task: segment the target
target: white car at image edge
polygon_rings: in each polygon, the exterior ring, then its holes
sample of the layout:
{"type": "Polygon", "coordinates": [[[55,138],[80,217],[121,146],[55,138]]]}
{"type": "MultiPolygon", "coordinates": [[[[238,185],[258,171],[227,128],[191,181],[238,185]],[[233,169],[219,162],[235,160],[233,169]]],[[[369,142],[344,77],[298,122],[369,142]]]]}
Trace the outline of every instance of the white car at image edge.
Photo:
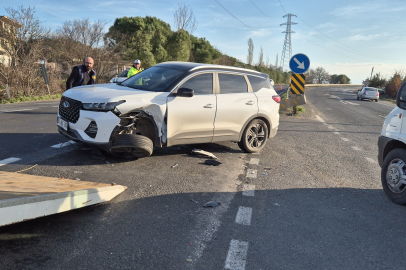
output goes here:
{"type": "Polygon", "coordinates": [[[267,74],[241,68],[185,62],[166,62],[154,66],[118,84],[112,83],[76,87],[64,92],[60,102],[57,121],[58,131],[71,140],[87,143],[118,156],[127,157],[145,157],[151,155],[154,147],[199,143],[211,143],[223,141],[236,141],[241,149],[247,152],[258,152],[264,147],[267,140],[276,135],[279,124],[279,107],[280,98],[271,85],[267,74]]]}

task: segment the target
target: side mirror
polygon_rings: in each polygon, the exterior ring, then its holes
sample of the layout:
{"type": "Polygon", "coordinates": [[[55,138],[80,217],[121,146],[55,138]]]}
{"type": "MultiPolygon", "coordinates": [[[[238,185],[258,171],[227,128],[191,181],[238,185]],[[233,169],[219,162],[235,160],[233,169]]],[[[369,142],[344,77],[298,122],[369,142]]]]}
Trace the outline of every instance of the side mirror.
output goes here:
{"type": "Polygon", "coordinates": [[[398,91],[396,99],[396,103],[398,107],[402,109],[406,109],[406,82],[402,84],[398,91]]]}
{"type": "Polygon", "coordinates": [[[179,88],[176,93],[175,96],[186,97],[193,97],[194,93],[194,90],[187,88],[179,88]]]}

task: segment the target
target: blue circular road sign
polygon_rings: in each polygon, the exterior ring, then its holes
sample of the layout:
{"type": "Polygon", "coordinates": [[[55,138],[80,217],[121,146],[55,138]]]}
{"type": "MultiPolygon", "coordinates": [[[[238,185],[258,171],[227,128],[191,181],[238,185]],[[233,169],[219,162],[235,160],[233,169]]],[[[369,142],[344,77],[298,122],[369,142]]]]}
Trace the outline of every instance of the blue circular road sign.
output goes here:
{"type": "Polygon", "coordinates": [[[302,74],[306,72],[309,69],[310,65],[310,61],[308,57],[304,54],[296,54],[291,58],[289,62],[289,66],[291,70],[293,73],[302,74]]]}

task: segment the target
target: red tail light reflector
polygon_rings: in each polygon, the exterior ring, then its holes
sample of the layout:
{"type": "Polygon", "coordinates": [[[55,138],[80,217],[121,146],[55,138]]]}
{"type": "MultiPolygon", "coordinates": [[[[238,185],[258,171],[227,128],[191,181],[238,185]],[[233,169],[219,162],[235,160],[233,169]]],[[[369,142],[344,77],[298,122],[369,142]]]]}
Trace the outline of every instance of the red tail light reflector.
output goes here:
{"type": "Polygon", "coordinates": [[[279,95],[275,95],[272,97],[275,102],[280,103],[281,101],[281,97],[279,95]]]}

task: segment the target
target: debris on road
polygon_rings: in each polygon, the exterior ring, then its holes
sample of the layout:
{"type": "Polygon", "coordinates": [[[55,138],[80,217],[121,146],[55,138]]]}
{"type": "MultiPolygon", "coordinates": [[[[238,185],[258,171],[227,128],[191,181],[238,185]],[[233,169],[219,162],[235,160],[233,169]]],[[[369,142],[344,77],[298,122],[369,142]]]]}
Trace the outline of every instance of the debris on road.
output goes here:
{"type": "Polygon", "coordinates": [[[197,204],[198,202],[192,199],[189,200],[197,204]]]}
{"type": "Polygon", "coordinates": [[[216,156],[209,152],[199,149],[193,149],[191,153],[193,154],[206,156],[209,157],[213,158],[214,159],[219,159],[216,156]]]}
{"type": "Polygon", "coordinates": [[[205,203],[203,206],[206,208],[212,207],[213,208],[218,206],[222,203],[220,202],[215,201],[212,201],[205,203]]]}
{"type": "Polygon", "coordinates": [[[80,171],[74,171],[74,174],[79,174],[83,172],[80,171]]]}
{"type": "Polygon", "coordinates": [[[178,166],[178,164],[174,164],[176,165],[171,166],[171,168],[174,168],[178,166]]]}
{"type": "Polygon", "coordinates": [[[220,162],[215,160],[205,160],[205,162],[203,162],[207,165],[216,166],[218,166],[223,163],[220,162]]]}

